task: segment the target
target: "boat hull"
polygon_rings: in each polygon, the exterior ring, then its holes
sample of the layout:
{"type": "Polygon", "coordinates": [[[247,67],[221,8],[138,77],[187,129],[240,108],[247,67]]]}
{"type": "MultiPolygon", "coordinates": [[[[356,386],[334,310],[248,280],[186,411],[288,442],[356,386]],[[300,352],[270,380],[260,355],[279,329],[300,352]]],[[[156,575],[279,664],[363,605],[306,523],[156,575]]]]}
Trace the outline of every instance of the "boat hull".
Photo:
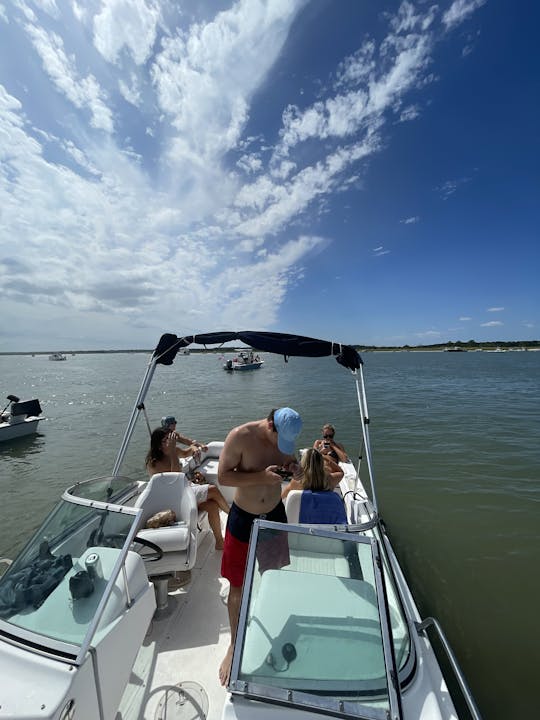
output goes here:
{"type": "Polygon", "coordinates": [[[259,362],[247,363],[241,364],[243,363],[233,363],[230,368],[227,364],[224,365],[224,369],[229,372],[240,371],[248,371],[260,369],[264,362],[263,360],[259,362]]]}
{"type": "Polygon", "coordinates": [[[30,435],[38,431],[38,424],[42,418],[28,418],[18,423],[0,423],[0,442],[7,441],[30,435]]]}

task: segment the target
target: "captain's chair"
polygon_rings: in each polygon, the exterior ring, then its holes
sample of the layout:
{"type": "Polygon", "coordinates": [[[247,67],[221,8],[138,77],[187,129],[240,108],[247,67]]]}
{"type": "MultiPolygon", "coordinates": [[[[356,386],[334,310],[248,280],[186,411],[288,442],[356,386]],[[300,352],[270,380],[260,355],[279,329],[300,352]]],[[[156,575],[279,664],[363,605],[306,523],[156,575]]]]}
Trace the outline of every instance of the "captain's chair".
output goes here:
{"type": "MultiPolygon", "coordinates": [[[[149,579],[153,582],[156,592],[157,612],[167,609],[168,599],[167,590],[168,582],[175,572],[191,569],[195,563],[197,544],[197,505],[194,493],[184,473],[180,472],[155,473],[150,479],[142,493],[136,499],[135,506],[143,509],[140,529],[137,536],[158,546],[163,554],[161,558],[145,563],[149,579]],[[171,508],[176,514],[176,521],[173,525],[151,529],[146,527],[146,523],[154,514],[171,508]]],[[[144,550],[140,553],[145,558],[144,550]]]]}

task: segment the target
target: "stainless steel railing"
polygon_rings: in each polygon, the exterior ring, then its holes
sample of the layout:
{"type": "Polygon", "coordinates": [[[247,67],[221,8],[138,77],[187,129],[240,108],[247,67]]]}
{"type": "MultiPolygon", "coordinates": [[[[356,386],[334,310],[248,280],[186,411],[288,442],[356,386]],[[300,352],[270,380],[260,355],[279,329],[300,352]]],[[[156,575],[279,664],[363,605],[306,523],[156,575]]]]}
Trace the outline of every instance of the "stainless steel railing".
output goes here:
{"type": "Polygon", "coordinates": [[[419,622],[415,622],[415,626],[419,634],[424,634],[429,627],[434,627],[438,635],[451,666],[469,711],[474,720],[482,720],[479,710],[476,704],[455,656],[449,643],[438,621],[434,617],[429,617],[419,622]]]}

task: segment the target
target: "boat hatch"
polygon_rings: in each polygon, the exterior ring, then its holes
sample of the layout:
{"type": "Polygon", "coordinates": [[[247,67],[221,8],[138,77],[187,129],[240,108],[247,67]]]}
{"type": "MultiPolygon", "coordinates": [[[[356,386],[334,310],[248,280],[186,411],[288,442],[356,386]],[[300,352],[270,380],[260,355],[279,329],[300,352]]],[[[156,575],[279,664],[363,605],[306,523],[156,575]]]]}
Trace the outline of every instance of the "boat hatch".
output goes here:
{"type": "Polygon", "coordinates": [[[229,688],[233,694],[288,706],[341,716],[393,720],[401,717],[401,704],[396,659],[408,655],[402,650],[409,646],[408,630],[399,610],[388,602],[378,543],[375,539],[325,528],[281,524],[258,519],[253,525],[229,688]]]}
{"type": "Polygon", "coordinates": [[[77,484],[65,491],[63,497],[0,579],[0,636],[77,664],[81,663],[90,644],[94,644],[148,586],[145,574],[140,574],[138,567],[139,557],[128,551],[136,530],[140,510],[120,505],[133,492],[134,482],[121,477],[92,480],[77,484]]]}

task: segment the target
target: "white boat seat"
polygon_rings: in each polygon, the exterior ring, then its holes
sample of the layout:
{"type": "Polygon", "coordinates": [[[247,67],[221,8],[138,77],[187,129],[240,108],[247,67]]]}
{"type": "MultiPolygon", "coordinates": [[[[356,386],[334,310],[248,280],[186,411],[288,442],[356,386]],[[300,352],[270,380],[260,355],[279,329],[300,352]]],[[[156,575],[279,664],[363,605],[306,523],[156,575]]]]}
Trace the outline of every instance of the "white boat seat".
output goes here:
{"type": "Polygon", "coordinates": [[[165,552],[176,552],[186,550],[190,544],[189,531],[186,523],[182,521],[169,526],[157,528],[146,528],[138,531],[137,536],[150,541],[158,545],[165,552]]]}
{"type": "MultiPolygon", "coordinates": [[[[148,576],[155,586],[158,612],[164,611],[168,606],[167,587],[168,579],[174,573],[191,569],[195,565],[197,546],[197,529],[198,513],[195,495],[183,472],[166,472],[153,475],[142,492],[135,501],[135,506],[143,509],[138,536],[159,546],[163,552],[163,556],[157,561],[147,561],[145,565],[148,576]],[[155,514],[166,509],[171,509],[176,513],[177,522],[171,526],[156,528],[145,528],[147,520],[155,514]]],[[[145,553],[142,549],[141,554],[144,558],[145,553]]]]}
{"type": "MultiPolygon", "coordinates": [[[[303,490],[291,490],[285,498],[285,509],[288,522],[296,525],[299,521],[303,492],[303,490]]],[[[335,498],[333,494],[329,492],[320,494],[317,501],[323,507],[328,507],[329,512],[335,517],[336,508],[335,505],[335,498]]],[[[320,520],[315,524],[334,524],[334,521],[320,520]]],[[[340,498],[339,504],[343,504],[343,499],[337,487],[334,491],[340,498]]]]}
{"type": "Polygon", "coordinates": [[[299,522],[300,509],[303,490],[291,490],[287,495],[285,501],[285,509],[288,522],[294,524],[298,524],[299,522]]]}
{"type": "Polygon", "coordinates": [[[219,459],[217,458],[209,458],[204,460],[201,464],[201,468],[205,476],[210,483],[216,484],[217,480],[219,459]]]}
{"type": "MultiPolygon", "coordinates": [[[[350,577],[350,567],[347,558],[343,555],[337,555],[329,556],[312,551],[312,544],[310,538],[302,535],[289,535],[289,544],[291,563],[290,568],[306,573],[321,574],[342,577],[350,577]]],[[[299,524],[299,517],[303,490],[291,490],[285,498],[285,508],[288,522],[292,524],[299,524]]]]}

